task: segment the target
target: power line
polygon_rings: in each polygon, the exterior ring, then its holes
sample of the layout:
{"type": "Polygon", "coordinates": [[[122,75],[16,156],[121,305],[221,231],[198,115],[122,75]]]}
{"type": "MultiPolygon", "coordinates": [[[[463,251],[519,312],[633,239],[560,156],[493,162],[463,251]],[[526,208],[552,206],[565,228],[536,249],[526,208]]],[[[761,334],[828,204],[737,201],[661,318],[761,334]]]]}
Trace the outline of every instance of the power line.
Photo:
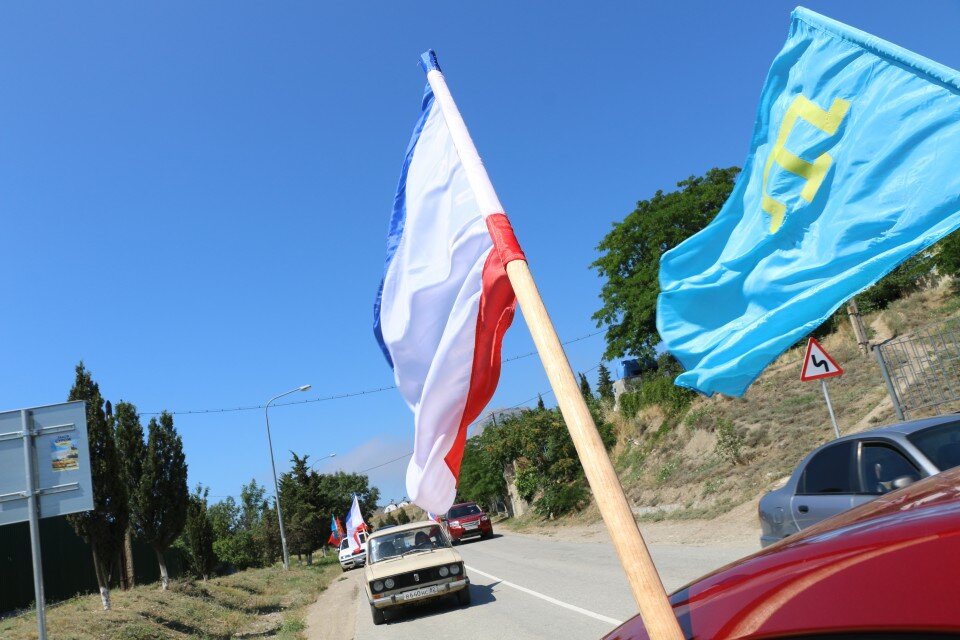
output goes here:
{"type": "MultiPolygon", "coordinates": [[[[337,394],[315,398],[277,403],[270,405],[275,407],[308,404],[368,395],[396,389],[395,384],[381,387],[337,394]]],[[[228,413],[264,409],[265,404],[247,406],[207,409],[168,411],[171,415],[188,415],[228,413]]],[[[561,343],[563,345],[569,345],[598,335],[604,331],[599,330],[561,343]]],[[[536,350],[526,353],[502,359],[503,363],[516,361],[536,355],[536,350]]],[[[140,415],[147,416],[161,415],[159,410],[149,412],[141,412],[140,415]]]]}
{"type": "MultiPolygon", "coordinates": [[[[468,429],[474,426],[484,419],[519,407],[525,405],[534,400],[553,393],[552,388],[545,391],[539,392],[535,395],[512,406],[491,411],[484,416],[480,417],[469,425],[468,429]]],[[[356,472],[354,473],[366,473],[412,456],[414,452],[412,451],[401,456],[356,472]]],[[[589,369],[583,371],[580,373],[588,373],[598,368],[601,363],[598,363],[589,369]]]]}

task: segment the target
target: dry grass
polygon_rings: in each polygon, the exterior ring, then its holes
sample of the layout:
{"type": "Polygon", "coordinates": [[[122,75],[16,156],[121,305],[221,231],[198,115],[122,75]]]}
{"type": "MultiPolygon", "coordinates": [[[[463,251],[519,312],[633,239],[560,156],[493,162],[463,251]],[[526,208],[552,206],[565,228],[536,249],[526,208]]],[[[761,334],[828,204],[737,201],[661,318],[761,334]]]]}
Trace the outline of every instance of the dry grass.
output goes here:
{"type": "MultiPolygon", "coordinates": [[[[144,585],[129,591],[112,591],[112,611],[102,612],[98,595],[80,596],[47,608],[48,635],[53,640],[155,640],[220,639],[251,637],[290,640],[303,637],[305,609],[340,571],[332,554],[325,562],[311,566],[292,566],[287,572],[280,566],[250,570],[204,582],[191,580],[174,581],[167,592],[160,591],[156,585],[144,585]]],[[[37,638],[36,614],[32,610],[0,621],[0,636],[5,640],[32,640],[37,638]]]]}
{"type": "MultiPolygon", "coordinates": [[[[834,436],[819,383],[801,383],[799,379],[803,350],[800,346],[785,353],[765,371],[742,398],[697,398],[682,416],[671,419],[656,407],[643,410],[632,420],[611,411],[607,418],[615,425],[619,440],[612,453],[617,471],[640,520],[654,521],[716,518],[757,497],[789,475],[805,454],[834,436]],[[725,447],[716,447],[719,433],[723,433],[725,447]],[[731,453],[730,441],[739,447],[737,456],[731,453]]],[[[822,343],[846,371],[842,377],[828,380],[830,395],[842,433],[857,432],[896,421],[879,368],[873,356],[861,356],[849,324],[845,323],[822,343]]],[[[906,333],[923,325],[960,315],[960,299],[945,285],[921,291],[891,305],[886,311],[863,318],[877,341],[906,333]]],[[[599,517],[593,505],[579,513],[549,524],[578,524],[599,517]]],[[[521,530],[545,526],[543,519],[531,514],[510,523],[511,528],[521,530]]],[[[923,417],[919,412],[910,418],[923,417]]]]}

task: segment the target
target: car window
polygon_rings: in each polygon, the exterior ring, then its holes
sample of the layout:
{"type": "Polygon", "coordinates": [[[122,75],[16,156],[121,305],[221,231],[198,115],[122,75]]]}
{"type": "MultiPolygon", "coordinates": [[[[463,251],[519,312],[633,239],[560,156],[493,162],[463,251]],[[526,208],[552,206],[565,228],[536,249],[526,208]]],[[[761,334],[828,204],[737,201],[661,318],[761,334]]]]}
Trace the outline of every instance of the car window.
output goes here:
{"type": "Polygon", "coordinates": [[[349,546],[349,539],[345,538],[341,541],[341,543],[339,549],[344,550],[348,548],[349,546]]]}
{"type": "Polygon", "coordinates": [[[475,504],[464,505],[452,507],[448,513],[448,519],[455,519],[477,514],[481,514],[482,510],[475,504]]]}
{"type": "Polygon", "coordinates": [[[866,442],[862,444],[860,459],[860,470],[864,493],[880,495],[904,485],[901,481],[905,479],[915,481],[920,479],[920,473],[918,468],[897,449],[892,445],[876,442],[866,442]]]}
{"type": "Polygon", "coordinates": [[[843,442],[828,447],[815,454],[805,467],[798,486],[798,494],[837,494],[854,493],[857,483],[855,470],[853,464],[853,442],[843,442]]]}
{"type": "Polygon", "coordinates": [[[960,466],[960,421],[927,428],[909,435],[908,439],[941,471],[960,466]]]}
{"type": "Polygon", "coordinates": [[[430,551],[440,548],[450,548],[450,543],[438,525],[428,525],[395,533],[376,536],[370,539],[370,562],[374,563],[415,551],[430,551]]]}

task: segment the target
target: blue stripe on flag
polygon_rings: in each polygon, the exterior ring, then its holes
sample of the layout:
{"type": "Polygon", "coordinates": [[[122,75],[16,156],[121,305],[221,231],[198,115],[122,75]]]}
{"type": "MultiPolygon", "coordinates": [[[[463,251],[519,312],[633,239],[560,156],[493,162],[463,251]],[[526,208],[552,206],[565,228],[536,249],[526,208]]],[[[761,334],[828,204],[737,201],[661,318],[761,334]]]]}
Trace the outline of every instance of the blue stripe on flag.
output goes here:
{"type": "Polygon", "coordinates": [[[383,287],[386,275],[403,235],[406,216],[406,182],[408,172],[417,143],[434,103],[434,95],[428,82],[425,88],[422,103],[422,112],[417,122],[411,137],[403,164],[397,189],[387,237],[387,254],[384,267],[384,274],[378,289],[374,305],[374,334],[389,365],[393,368],[393,361],[383,338],[381,324],[381,311],[383,287]]]}

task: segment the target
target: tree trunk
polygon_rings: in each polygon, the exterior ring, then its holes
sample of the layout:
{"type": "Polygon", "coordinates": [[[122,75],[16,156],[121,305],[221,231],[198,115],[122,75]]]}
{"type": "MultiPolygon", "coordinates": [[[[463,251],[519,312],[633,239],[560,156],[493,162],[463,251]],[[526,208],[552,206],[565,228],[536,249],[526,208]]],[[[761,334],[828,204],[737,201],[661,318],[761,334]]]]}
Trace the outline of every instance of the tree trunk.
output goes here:
{"type": "Polygon", "coordinates": [[[157,558],[161,576],[161,590],[168,590],[169,580],[168,573],[163,553],[158,548],[154,548],[157,558]]]}
{"type": "Polygon", "coordinates": [[[91,540],[91,545],[93,556],[94,567],[97,580],[103,608],[104,611],[108,611],[111,609],[109,588],[104,569],[100,560],[99,555],[96,550],[96,546],[93,540],[91,540]]]}
{"type": "Polygon", "coordinates": [[[307,565],[312,565],[313,563],[313,552],[307,552],[306,556],[307,560],[307,565]]]}
{"type": "Polygon", "coordinates": [[[125,536],[124,548],[125,568],[126,581],[128,586],[127,588],[133,588],[135,585],[135,574],[133,558],[132,543],[132,532],[128,529],[125,536]]]}

